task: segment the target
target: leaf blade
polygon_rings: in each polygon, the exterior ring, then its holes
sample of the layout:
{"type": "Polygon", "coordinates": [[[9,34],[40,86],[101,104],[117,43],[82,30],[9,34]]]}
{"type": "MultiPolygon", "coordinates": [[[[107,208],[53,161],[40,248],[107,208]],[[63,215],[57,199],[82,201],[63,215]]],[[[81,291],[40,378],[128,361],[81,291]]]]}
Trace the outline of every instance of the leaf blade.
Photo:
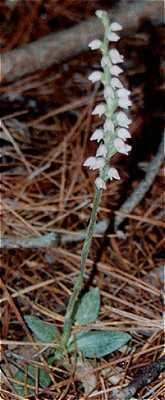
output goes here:
{"type": "Polygon", "coordinates": [[[80,325],[84,325],[95,321],[97,318],[99,313],[100,307],[100,295],[99,290],[97,287],[89,290],[82,298],[79,306],[78,307],[75,317],[75,322],[76,322],[80,325]]]}
{"type": "Polygon", "coordinates": [[[104,331],[90,331],[86,332],[81,332],[75,335],[75,342],[73,336],[68,342],[68,351],[70,352],[75,351],[76,347],[80,352],[82,352],[85,357],[90,358],[99,358],[112,353],[117,350],[123,346],[131,339],[130,335],[124,332],[104,331]]]}
{"type": "MultiPolygon", "coordinates": [[[[21,383],[19,384],[20,383],[15,383],[14,386],[17,393],[21,396],[33,395],[35,394],[35,390],[34,391],[33,386],[35,389],[35,384],[36,374],[37,371],[35,367],[31,365],[29,365],[27,371],[18,370],[15,376],[15,380],[21,383]],[[25,384],[23,385],[20,384],[23,383],[25,384]]],[[[43,368],[39,368],[38,370],[39,386],[43,388],[44,388],[48,387],[51,383],[51,379],[48,374],[43,368]]]]}
{"type": "Polygon", "coordinates": [[[24,318],[28,326],[36,337],[41,341],[44,342],[51,342],[54,340],[58,333],[56,326],[53,324],[48,323],[35,316],[31,315],[25,315],[24,318]]]}

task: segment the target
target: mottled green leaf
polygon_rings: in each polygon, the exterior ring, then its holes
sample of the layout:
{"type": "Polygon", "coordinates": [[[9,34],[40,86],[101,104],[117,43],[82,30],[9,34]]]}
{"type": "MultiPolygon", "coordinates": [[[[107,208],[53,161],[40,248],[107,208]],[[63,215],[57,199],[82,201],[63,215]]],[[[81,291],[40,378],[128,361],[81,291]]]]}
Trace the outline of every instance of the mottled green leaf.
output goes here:
{"type": "Polygon", "coordinates": [[[20,370],[20,371],[17,372],[15,376],[15,380],[25,385],[17,384],[15,383],[14,385],[15,389],[18,394],[19,395],[24,397],[25,396],[31,395],[35,393],[34,392],[33,388],[28,387],[27,385],[29,385],[35,387],[35,381],[31,378],[27,378],[25,373],[20,370]]]}
{"type": "Polygon", "coordinates": [[[58,333],[56,326],[53,324],[48,323],[35,316],[29,315],[25,315],[24,318],[28,326],[36,337],[41,341],[44,342],[49,342],[53,341],[58,333]]]}
{"type": "MultiPolygon", "coordinates": [[[[38,372],[39,382],[40,387],[44,388],[49,386],[51,382],[51,379],[47,372],[43,368],[39,368],[38,372]]],[[[28,370],[29,375],[35,379],[36,375],[36,367],[35,367],[31,365],[29,365],[28,370]]]]}
{"type": "Polygon", "coordinates": [[[124,332],[104,331],[90,331],[86,332],[81,332],[70,338],[68,342],[68,351],[72,353],[76,349],[83,353],[84,356],[90,358],[99,358],[109,354],[117,350],[123,346],[131,339],[130,335],[124,332]]]}
{"type": "Polygon", "coordinates": [[[100,295],[99,290],[97,287],[89,290],[82,298],[78,307],[77,312],[75,316],[75,320],[78,324],[83,325],[90,323],[96,320],[98,316],[100,307],[100,295]]]}
{"type": "Polygon", "coordinates": [[[34,395],[34,391],[33,387],[35,388],[35,381],[36,377],[38,378],[40,387],[45,388],[49,386],[51,382],[51,379],[48,374],[43,368],[39,368],[37,372],[35,367],[31,365],[29,365],[26,371],[19,370],[15,375],[15,379],[20,382],[24,385],[14,384],[17,393],[21,396],[34,395]],[[33,388],[28,387],[27,385],[33,386],[32,387],[33,388]]]}

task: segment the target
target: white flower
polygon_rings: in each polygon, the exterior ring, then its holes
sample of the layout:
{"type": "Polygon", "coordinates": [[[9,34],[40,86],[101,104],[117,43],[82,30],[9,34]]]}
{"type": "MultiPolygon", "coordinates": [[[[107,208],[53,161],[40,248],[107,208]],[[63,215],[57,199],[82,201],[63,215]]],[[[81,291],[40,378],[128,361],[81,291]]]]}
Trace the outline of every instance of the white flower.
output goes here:
{"type": "Polygon", "coordinates": [[[108,40],[114,42],[118,42],[116,41],[120,40],[120,36],[115,33],[110,31],[108,34],[108,40]]]}
{"type": "Polygon", "coordinates": [[[116,132],[118,137],[124,140],[129,139],[127,138],[131,138],[130,132],[126,129],[124,128],[118,128],[116,132]]]}
{"type": "Polygon", "coordinates": [[[106,107],[105,103],[101,103],[97,105],[96,106],[92,112],[92,115],[99,115],[100,117],[105,113],[106,107]]]}
{"type": "Polygon", "coordinates": [[[113,122],[109,119],[106,119],[106,120],[103,127],[105,132],[107,131],[111,131],[114,132],[114,126],[113,122]]]}
{"type": "Polygon", "coordinates": [[[111,80],[111,84],[112,88],[115,88],[113,89],[118,88],[123,88],[123,84],[121,82],[118,78],[113,77],[111,80]]]}
{"type": "Polygon", "coordinates": [[[118,23],[117,22],[113,22],[110,26],[111,31],[118,31],[122,30],[122,26],[118,23]]]}
{"type": "Polygon", "coordinates": [[[116,116],[117,121],[120,126],[127,128],[131,122],[131,121],[124,112],[121,111],[117,113],[116,116]]]}
{"type": "Polygon", "coordinates": [[[97,169],[102,169],[104,167],[105,163],[105,159],[102,157],[98,157],[96,158],[95,159],[95,163],[92,169],[94,170],[97,169]]]}
{"type": "Polygon", "coordinates": [[[106,185],[103,179],[99,177],[97,177],[95,181],[95,182],[97,189],[100,189],[98,190],[102,189],[106,189],[106,185]]]}
{"type": "Polygon", "coordinates": [[[98,149],[96,153],[96,157],[101,156],[105,158],[107,153],[107,149],[105,145],[104,144],[100,144],[100,147],[99,145],[98,149]]]}
{"type": "Polygon", "coordinates": [[[122,139],[118,138],[117,137],[114,141],[114,145],[116,149],[118,152],[123,154],[128,155],[128,152],[131,150],[131,146],[130,146],[126,144],[125,143],[122,139]]]}
{"type": "Polygon", "coordinates": [[[118,103],[121,108],[128,109],[131,105],[132,104],[130,100],[123,97],[124,98],[120,98],[118,101],[118,103]]]}
{"type": "Polygon", "coordinates": [[[98,39],[91,41],[88,46],[92,49],[90,50],[95,50],[100,48],[102,44],[103,43],[99,40],[98,39]]]}
{"type": "Polygon", "coordinates": [[[94,164],[95,166],[96,161],[96,157],[89,157],[84,161],[83,165],[87,167],[89,167],[89,169],[93,169],[94,164]]]}
{"type": "Polygon", "coordinates": [[[117,76],[123,72],[123,70],[119,67],[115,65],[116,66],[112,66],[110,70],[111,74],[115,76],[117,76]]]}
{"type": "Polygon", "coordinates": [[[97,129],[93,132],[93,133],[90,139],[91,141],[96,140],[98,142],[103,139],[104,133],[103,129],[99,129],[101,128],[97,129]]]}
{"type": "Polygon", "coordinates": [[[123,108],[128,109],[129,106],[131,106],[131,100],[129,100],[129,97],[128,97],[130,93],[130,91],[124,88],[117,90],[117,93],[116,91],[118,98],[119,96],[119,100],[118,102],[119,106],[123,108]]]}
{"type": "Polygon", "coordinates": [[[120,180],[120,177],[117,170],[115,169],[117,168],[112,168],[114,167],[110,168],[109,167],[108,173],[108,177],[110,180],[115,179],[120,180]]]}
{"type": "Polygon", "coordinates": [[[110,67],[111,67],[111,63],[109,57],[107,56],[103,56],[101,60],[101,64],[102,68],[104,68],[108,65],[110,67]]]}
{"type": "Polygon", "coordinates": [[[95,71],[93,72],[89,75],[88,79],[94,83],[100,80],[101,80],[102,74],[102,72],[100,71],[95,71]]]}
{"type": "Polygon", "coordinates": [[[121,63],[125,60],[124,59],[123,55],[120,54],[117,49],[114,48],[109,51],[109,55],[113,64],[121,63]]]}
{"type": "Polygon", "coordinates": [[[89,169],[96,170],[94,169],[99,169],[103,167],[105,163],[105,160],[101,157],[95,158],[97,157],[91,157],[87,158],[83,165],[89,167],[89,169]]]}
{"type": "Polygon", "coordinates": [[[113,89],[112,90],[111,86],[106,86],[104,90],[104,95],[105,99],[109,99],[109,98],[113,99],[115,97],[113,89]]]}
{"type": "Polygon", "coordinates": [[[130,91],[124,88],[120,88],[122,89],[117,90],[117,92],[116,92],[118,97],[121,98],[126,98],[132,93],[130,91]]]}
{"type": "Polygon", "coordinates": [[[107,17],[107,12],[102,10],[97,10],[95,14],[96,14],[97,17],[102,19],[103,18],[107,17]]]}

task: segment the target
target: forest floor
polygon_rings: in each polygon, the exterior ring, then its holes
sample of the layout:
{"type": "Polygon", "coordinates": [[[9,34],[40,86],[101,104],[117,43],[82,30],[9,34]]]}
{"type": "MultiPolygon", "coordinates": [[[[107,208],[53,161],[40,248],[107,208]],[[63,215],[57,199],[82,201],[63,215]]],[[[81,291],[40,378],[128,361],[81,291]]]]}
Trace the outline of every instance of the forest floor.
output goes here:
{"type": "MultiPolygon", "coordinates": [[[[89,172],[82,166],[85,159],[95,151],[95,144],[89,140],[91,134],[99,124],[99,120],[90,115],[95,102],[103,96],[101,88],[92,86],[87,75],[99,66],[99,54],[88,50],[64,62],[36,72],[11,82],[3,82],[0,89],[2,128],[1,135],[2,155],[1,159],[2,193],[1,231],[3,247],[1,254],[2,295],[1,299],[2,319],[2,399],[28,399],[17,395],[14,384],[15,370],[19,363],[22,367],[35,361],[36,343],[25,323],[24,314],[31,314],[56,325],[61,330],[63,325],[66,306],[79,270],[82,242],[79,232],[85,230],[90,216],[94,191],[95,172],[89,172]],[[39,241],[48,234],[56,234],[58,240],[46,245],[38,245],[35,249],[31,241],[32,236],[39,241]]],[[[121,390],[131,382],[140,369],[160,359],[163,353],[163,227],[163,166],[156,171],[154,181],[130,213],[119,209],[146,177],[150,163],[158,153],[163,129],[162,95],[163,91],[162,67],[163,27],[146,19],[140,19],[137,29],[125,30],[118,47],[125,58],[123,82],[131,91],[132,104],[131,115],[132,152],[129,157],[116,155],[114,162],[120,172],[121,182],[111,182],[103,194],[97,221],[109,221],[108,229],[95,233],[88,260],[85,278],[87,287],[99,287],[101,296],[99,323],[101,329],[129,332],[132,338],[128,345],[106,357],[82,363],[83,373],[75,373],[75,358],[70,358],[70,369],[55,364],[49,371],[45,356],[52,348],[46,349],[46,353],[42,353],[43,347],[36,347],[41,353],[40,363],[51,373],[52,383],[48,388],[39,389],[36,381],[36,399],[50,400],[111,399],[117,388],[121,390]],[[113,228],[117,216],[126,215],[120,227],[122,238],[113,228]]],[[[57,31],[69,28],[93,15],[97,8],[114,7],[119,1],[55,0],[31,0],[14,3],[0,1],[1,25],[0,39],[2,54],[57,31]]],[[[163,374],[157,374],[154,379],[139,390],[135,397],[147,400],[163,400],[163,374]]]]}

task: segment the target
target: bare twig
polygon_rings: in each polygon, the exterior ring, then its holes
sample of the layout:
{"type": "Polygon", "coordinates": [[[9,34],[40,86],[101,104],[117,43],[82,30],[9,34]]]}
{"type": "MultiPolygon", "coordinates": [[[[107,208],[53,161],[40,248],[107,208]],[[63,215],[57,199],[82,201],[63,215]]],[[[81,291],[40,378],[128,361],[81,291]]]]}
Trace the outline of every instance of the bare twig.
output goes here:
{"type": "Polygon", "coordinates": [[[7,248],[5,249],[14,248],[36,248],[53,246],[53,245],[58,243],[59,242],[58,238],[58,234],[54,233],[48,233],[48,234],[36,237],[19,238],[9,237],[3,236],[5,237],[1,237],[0,246],[2,248],[7,248]]]}
{"type": "Polygon", "coordinates": [[[149,384],[159,376],[159,374],[165,370],[165,356],[162,356],[158,361],[146,366],[146,367],[140,369],[139,371],[130,384],[122,390],[116,390],[113,394],[113,399],[116,400],[128,400],[137,393],[137,391],[149,384]]]}
{"type": "Polygon", "coordinates": [[[144,178],[138,186],[133,192],[128,199],[124,202],[119,210],[118,209],[119,214],[116,216],[115,221],[115,231],[117,231],[119,226],[124,220],[126,216],[121,214],[126,214],[128,215],[140,202],[144,197],[147,192],[153,183],[157,175],[164,158],[164,135],[163,135],[156,155],[148,165],[145,177],[144,178]]]}
{"type": "MultiPolygon", "coordinates": [[[[47,68],[56,63],[56,64],[64,61],[71,57],[75,56],[88,48],[88,43],[95,38],[100,38],[103,33],[102,25],[97,18],[93,17],[71,28],[58,33],[50,34],[41,39],[38,40],[14,50],[4,53],[1,58],[1,80],[9,82],[22,77],[27,74],[33,73],[38,70],[47,68]]],[[[157,23],[161,22],[163,13],[161,0],[150,2],[145,0],[141,1],[137,0],[131,4],[126,1],[121,1],[120,8],[116,6],[110,10],[110,16],[122,24],[125,29],[134,29],[137,27],[139,19],[143,17],[146,17],[157,23]]]]}

